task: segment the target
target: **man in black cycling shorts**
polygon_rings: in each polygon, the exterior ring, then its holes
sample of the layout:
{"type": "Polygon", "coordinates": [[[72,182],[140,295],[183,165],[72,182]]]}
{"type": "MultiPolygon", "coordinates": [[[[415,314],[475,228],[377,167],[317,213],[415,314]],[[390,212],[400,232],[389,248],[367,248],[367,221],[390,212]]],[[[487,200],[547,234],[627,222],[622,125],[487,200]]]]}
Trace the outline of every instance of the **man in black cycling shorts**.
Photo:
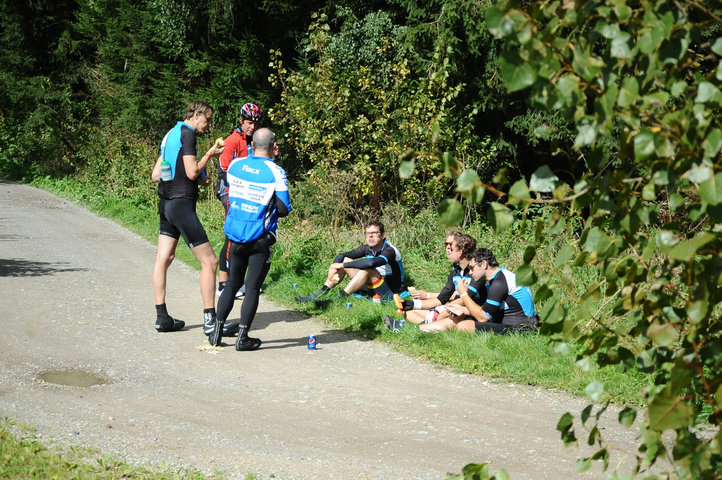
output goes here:
{"type": "Polygon", "coordinates": [[[348,275],[350,280],[346,287],[338,294],[337,298],[342,298],[357,291],[372,295],[380,295],[382,300],[393,300],[393,293],[400,293],[405,290],[404,281],[404,270],[401,255],[398,249],[385,239],[384,226],[380,221],[372,220],[367,223],[365,227],[366,243],[353,250],[338,254],[329,268],[327,278],[321,289],[311,295],[294,297],[297,302],[312,302],[324,295],[337,285],[348,275]]]}
{"type": "Polygon", "coordinates": [[[461,284],[456,288],[464,304],[464,310],[458,315],[432,323],[420,325],[420,331],[437,331],[455,329],[466,332],[485,331],[505,334],[517,331],[536,330],[539,324],[539,319],[536,313],[530,288],[516,285],[516,275],[505,268],[501,267],[490,249],[481,248],[474,251],[469,265],[473,279],[485,283],[486,291],[486,299],[481,306],[476,303],[467,290],[467,285],[461,284]]]}
{"type": "Polygon", "coordinates": [[[216,272],[218,261],[206,235],[205,231],[196,214],[196,205],[199,181],[205,181],[205,168],[211,157],[218,156],[224,148],[214,144],[201,159],[197,161],[196,133],[205,133],[211,124],[213,109],[208,103],[195,101],[187,107],[183,121],[179,121],[165,136],[161,145],[161,152],[152,173],[152,178],[158,185],[160,225],[157,254],[152,274],[152,278],[157,316],[155,327],[158,332],[168,332],[180,330],[185,327],[185,322],[173,318],[168,314],[165,302],[167,271],[174,258],[178,240],[181,235],[201,264],[200,288],[204,306],[204,323],[213,325],[215,321],[214,295],[216,272]],[[162,179],[162,167],[167,167],[166,162],[170,165],[169,179],[162,179]]]}
{"type": "Polygon", "coordinates": [[[227,283],[218,301],[218,314],[215,326],[209,337],[210,345],[219,346],[226,319],[233,307],[236,292],[245,279],[246,293],[241,310],[241,318],[235,348],[239,351],[257,350],[262,343],[260,339],[248,337],[248,333],[257,311],[260,289],[269,270],[273,246],[276,241],[278,218],[288,215],[291,209],[290,199],[285,171],[273,161],[277,151],[274,134],[269,128],[263,128],[256,131],[253,136],[254,154],[231,162],[227,172],[229,200],[228,212],[224,226],[224,231],[230,242],[230,267],[227,283]]]}

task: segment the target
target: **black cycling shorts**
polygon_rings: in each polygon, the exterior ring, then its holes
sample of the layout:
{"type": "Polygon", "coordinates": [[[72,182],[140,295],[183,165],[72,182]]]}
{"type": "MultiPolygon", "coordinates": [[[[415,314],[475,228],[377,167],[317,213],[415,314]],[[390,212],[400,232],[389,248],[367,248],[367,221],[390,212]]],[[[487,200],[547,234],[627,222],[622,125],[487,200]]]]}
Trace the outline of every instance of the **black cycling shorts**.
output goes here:
{"type": "Polygon", "coordinates": [[[191,249],[203,244],[209,242],[205,231],[196,214],[196,201],[188,198],[175,198],[170,200],[161,198],[159,204],[160,226],[160,234],[168,236],[178,240],[182,234],[185,241],[191,249]]]}

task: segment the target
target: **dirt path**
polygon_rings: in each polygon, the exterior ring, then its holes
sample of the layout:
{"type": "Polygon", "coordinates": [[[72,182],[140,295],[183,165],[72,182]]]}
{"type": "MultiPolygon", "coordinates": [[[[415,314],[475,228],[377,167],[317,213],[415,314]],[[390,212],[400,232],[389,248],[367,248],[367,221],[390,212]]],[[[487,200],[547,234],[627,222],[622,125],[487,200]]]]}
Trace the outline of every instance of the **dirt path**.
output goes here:
{"type": "MultiPolygon", "coordinates": [[[[232,479],[254,471],[260,479],[439,479],[471,462],[491,462],[494,471],[502,467],[515,479],[605,478],[599,469],[583,475],[573,472],[578,452],[564,450],[554,426],[564,411],[580,411],[585,401],[539,388],[496,383],[483,378],[444,372],[391,351],[384,345],[330,329],[296,312],[283,310],[262,296],[254,331],[265,343],[258,352],[237,352],[230,344],[219,351],[206,350],[207,341],[201,330],[201,306],[197,272],[176,261],[169,273],[169,312],[188,323],[185,331],[160,335],[153,330],[154,312],[150,276],[156,247],[115,224],[42,191],[0,180],[0,415],[37,427],[41,441],[95,447],[105,452],[116,452],[128,462],[225,472],[232,479]],[[42,372],[62,368],[92,372],[107,378],[109,383],[85,388],[55,385],[38,379],[42,372]],[[308,352],[305,335],[316,333],[320,349],[308,352]]],[[[635,436],[611,422],[605,432],[618,446],[616,462],[635,436]]]]}

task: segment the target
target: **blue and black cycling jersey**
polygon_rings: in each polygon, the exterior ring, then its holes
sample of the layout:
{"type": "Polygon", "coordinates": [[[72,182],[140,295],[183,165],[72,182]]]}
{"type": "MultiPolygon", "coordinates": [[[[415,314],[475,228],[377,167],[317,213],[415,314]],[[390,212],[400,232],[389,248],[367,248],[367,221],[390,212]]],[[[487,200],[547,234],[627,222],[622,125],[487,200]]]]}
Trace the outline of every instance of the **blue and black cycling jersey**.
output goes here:
{"type": "Polygon", "coordinates": [[[381,249],[378,253],[365,243],[353,250],[339,254],[335,259],[333,263],[338,263],[342,262],[344,258],[359,259],[351,262],[344,263],[344,268],[353,268],[362,270],[375,268],[388,284],[393,293],[401,293],[404,289],[405,275],[401,255],[398,249],[385,239],[381,249]]]}
{"type": "Polygon", "coordinates": [[[168,181],[159,180],[157,194],[163,199],[186,198],[196,200],[198,196],[198,181],[189,179],[186,174],[183,156],[197,156],[196,138],[193,128],[185,122],[179,121],[165,136],[161,144],[160,156],[171,165],[172,180],[168,181]]]}
{"type": "Polygon", "coordinates": [[[502,266],[486,283],[487,295],[486,301],[483,306],[483,311],[489,321],[510,326],[517,326],[528,322],[529,317],[536,317],[532,293],[528,287],[516,285],[516,275],[502,266]]]}
{"type": "Polygon", "coordinates": [[[477,304],[482,304],[485,298],[486,290],[482,281],[473,280],[471,276],[471,268],[468,266],[463,270],[458,263],[454,264],[450,273],[447,278],[447,282],[437,297],[442,305],[448,303],[454,293],[459,282],[463,280],[469,282],[468,287],[468,293],[477,304]]]}

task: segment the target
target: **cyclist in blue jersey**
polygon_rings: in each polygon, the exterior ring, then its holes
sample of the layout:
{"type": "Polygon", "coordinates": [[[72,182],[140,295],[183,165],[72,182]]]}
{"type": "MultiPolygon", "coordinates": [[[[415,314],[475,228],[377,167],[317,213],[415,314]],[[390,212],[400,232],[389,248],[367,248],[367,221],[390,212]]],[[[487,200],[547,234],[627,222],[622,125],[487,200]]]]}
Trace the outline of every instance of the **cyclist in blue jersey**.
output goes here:
{"type": "Polygon", "coordinates": [[[479,281],[484,281],[487,290],[485,301],[481,307],[473,300],[464,285],[459,285],[457,289],[464,303],[464,311],[445,320],[419,326],[422,331],[437,331],[455,329],[466,332],[485,331],[500,333],[510,333],[515,331],[534,330],[539,327],[539,320],[533,303],[533,299],[530,288],[516,285],[516,275],[500,265],[490,249],[481,248],[476,250],[470,263],[472,278],[479,281]]]}
{"type": "Polygon", "coordinates": [[[158,183],[160,226],[158,240],[158,248],[152,274],[152,278],[157,316],[155,327],[158,332],[168,332],[180,330],[185,327],[185,322],[173,318],[168,314],[165,302],[167,271],[175,257],[175,252],[180,236],[182,236],[201,265],[200,288],[204,306],[204,323],[213,323],[215,319],[214,296],[216,272],[218,261],[206,235],[205,231],[196,214],[196,206],[199,182],[205,182],[204,175],[206,166],[211,157],[220,155],[224,148],[214,144],[201,159],[197,161],[196,133],[205,133],[209,128],[212,120],[213,110],[209,104],[197,101],[188,105],[183,121],[179,121],[165,136],[161,145],[161,152],[152,173],[152,180],[158,183]],[[161,165],[164,161],[170,163],[170,179],[164,181],[161,175],[161,165]]]}
{"type": "Polygon", "coordinates": [[[405,288],[404,283],[405,277],[402,259],[399,250],[385,238],[384,225],[380,221],[374,220],[368,222],[365,227],[366,243],[353,250],[338,254],[329,268],[327,278],[320,290],[308,296],[298,296],[294,298],[298,302],[308,302],[315,301],[322,305],[328,302],[317,300],[341,282],[346,275],[350,278],[349,282],[336,298],[342,298],[358,291],[372,296],[376,294],[380,295],[383,300],[392,300],[394,293],[401,293],[405,288]]]}
{"type": "Polygon", "coordinates": [[[261,128],[254,133],[252,143],[255,154],[231,161],[227,174],[229,200],[224,232],[230,241],[229,258],[230,267],[227,283],[218,301],[218,313],[214,328],[209,337],[210,345],[219,346],[225,322],[234,305],[235,294],[245,278],[246,294],[241,309],[241,315],[235,347],[238,351],[257,350],[262,344],[260,339],[249,337],[248,333],[258,308],[260,290],[270,266],[273,245],[276,241],[278,218],[289,214],[291,206],[285,170],[272,160],[278,151],[273,132],[267,128],[261,128]]]}

